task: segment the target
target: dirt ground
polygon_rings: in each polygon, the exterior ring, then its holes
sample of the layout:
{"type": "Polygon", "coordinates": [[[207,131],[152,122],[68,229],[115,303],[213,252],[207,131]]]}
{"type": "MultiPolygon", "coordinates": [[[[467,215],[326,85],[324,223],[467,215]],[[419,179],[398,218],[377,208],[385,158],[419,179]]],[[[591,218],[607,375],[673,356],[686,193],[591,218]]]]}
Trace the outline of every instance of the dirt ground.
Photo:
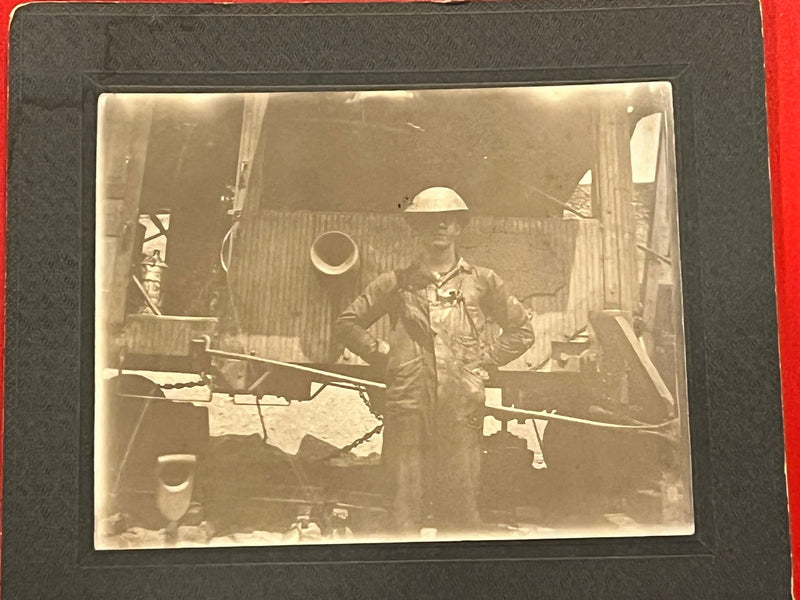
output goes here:
{"type": "MultiPolygon", "coordinates": [[[[267,443],[290,455],[296,455],[304,437],[309,434],[339,449],[376,427],[380,422],[370,412],[355,391],[327,387],[314,400],[290,402],[282,398],[265,397],[260,400],[260,415],[254,396],[211,394],[208,387],[163,390],[166,397],[175,400],[188,401],[208,409],[209,431],[212,438],[227,436],[262,436],[265,429],[267,443]]],[[[97,544],[105,548],[141,548],[162,547],[174,544],[181,546],[272,545],[288,543],[320,543],[325,541],[314,528],[279,532],[251,530],[217,535],[204,521],[179,527],[176,541],[168,541],[165,530],[146,529],[125,521],[124,516],[113,515],[98,522],[97,544]]],[[[545,468],[532,422],[522,423],[509,423],[509,432],[524,440],[535,458],[531,468],[545,468]]],[[[380,432],[352,451],[354,457],[371,459],[376,463],[381,451],[382,437],[380,432]]],[[[196,377],[181,373],[136,371],[159,385],[193,381],[196,377]]],[[[546,537],[550,529],[529,525],[522,529],[513,528],[503,533],[512,537],[546,537]]],[[[485,436],[501,431],[501,423],[492,417],[487,417],[484,424],[485,436]]],[[[487,390],[487,403],[498,404],[500,400],[498,390],[487,390]]],[[[109,370],[103,376],[112,378],[118,372],[109,370]]],[[[342,535],[340,541],[348,541],[348,535],[342,535]]],[[[539,422],[540,434],[545,423],[539,422]]]]}
{"type": "MultiPolygon", "coordinates": [[[[357,539],[347,530],[338,531],[321,522],[299,520],[299,508],[314,492],[302,493],[299,503],[277,505],[268,496],[282,497],[284,480],[263,462],[273,455],[285,469],[286,458],[296,455],[309,434],[324,443],[311,444],[328,456],[376,427],[381,422],[373,416],[355,391],[327,388],[311,401],[292,401],[268,396],[260,401],[260,413],[254,397],[211,394],[207,387],[163,390],[167,397],[207,408],[212,458],[203,460],[213,474],[202,479],[230,494],[216,504],[210,503],[193,515],[192,508],[171,537],[160,523],[166,524],[150,501],[145,502],[155,516],[147,523],[120,513],[102,516],[97,522],[96,541],[97,548],[161,548],[171,546],[253,546],[310,543],[373,542],[382,540],[362,537],[357,539]],[[256,493],[245,492],[240,484],[258,487],[256,493]],[[262,441],[265,429],[267,446],[262,441]]],[[[670,522],[687,524],[686,515],[668,516],[686,503],[681,500],[686,491],[665,480],[663,489],[642,489],[638,496],[625,498],[612,487],[623,481],[624,468],[606,472],[607,465],[591,462],[592,450],[584,458],[593,471],[565,477],[564,465],[558,466],[558,454],[551,456],[549,469],[537,441],[542,435],[547,424],[541,421],[509,422],[505,434],[499,421],[487,416],[483,424],[487,444],[494,444],[486,470],[487,484],[501,504],[484,504],[493,514],[494,531],[487,539],[509,538],[528,539],[608,536],[666,535],[671,529],[670,522]],[[609,489],[603,492],[605,504],[599,509],[583,496],[586,476],[609,489]],[[503,502],[522,493],[526,512],[519,512],[522,505],[500,506],[503,502]],[[630,514],[655,514],[649,522],[662,524],[645,527],[630,514]],[[593,522],[572,522],[574,515],[582,519],[588,515],[593,522]],[[564,506],[568,499],[574,506],[564,506]],[[503,515],[512,515],[508,522],[503,515]]],[[[348,454],[337,477],[350,477],[349,493],[373,494],[372,479],[378,471],[382,438],[380,432],[348,454]]],[[[136,372],[160,385],[193,381],[193,375],[156,372],[136,372]]],[[[364,526],[363,506],[371,504],[355,500],[349,518],[355,531],[385,531],[383,527],[364,526]]],[[[487,390],[487,405],[500,404],[499,390],[487,390]]],[[[686,525],[676,525],[675,534],[687,534],[686,525]]],[[[566,444],[580,444],[582,438],[566,438],[566,444]]],[[[440,541],[437,533],[428,531],[422,535],[440,541]]],[[[103,375],[110,378],[117,373],[111,370],[103,375]]],[[[636,457],[627,455],[628,467],[636,457]]],[[[324,469],[334,468],[335,458],[324,469]]],[[[308,458],[304,450],[301,462],[308,458]]]]}

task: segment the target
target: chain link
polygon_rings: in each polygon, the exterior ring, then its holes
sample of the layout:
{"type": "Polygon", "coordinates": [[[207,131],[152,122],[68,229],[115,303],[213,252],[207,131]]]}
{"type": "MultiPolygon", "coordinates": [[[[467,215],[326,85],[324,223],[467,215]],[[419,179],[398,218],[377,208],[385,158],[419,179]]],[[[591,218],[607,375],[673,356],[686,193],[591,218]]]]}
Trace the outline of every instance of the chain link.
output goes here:
{"type": "MultiPolygon", "coordinates": [[[[348,453],[357,447],[369,441],[373,437],[382,431],[383,427],[382,418],[373,407],[368,395],[364,389],[360,388],[358,391],[360,398],[371,414],[374,418],[381,422],[371,430],[340,449],[335,454],[320,460],[326,460],[338,455],[343,455],[348,453]]],[[[183,389],[201,387],[206,386],[210,384],[210,377],[204,373],[201,373],[201,379],[196,381],[165,384],[160,384],[158,387],[163,390],[174,389],[183,389]]]]}
{"type": "Polygon", "coordinates": [[[203,373],[200,375],[201,379],[196,381],[175,383],[159,384],[158,386],[161,390],[182,389],[201,387],[208,386],[210,383],[210,377],[203,373]]]}
{"type": "Polygon", "coordinates": [[[373,437],[383,430],[383,423],[379,423],[375,428],[356,439],[354,441],[338,450],[330,456],[322,460],[326,460],[341,455],[345,455],[357,447],[369,441],[373,437]]]}
{"type": "Polygon", "coordinates": [[[341,455],[345,455],[357,447],[369,441],[376,435],[382,431],[383,427],[382,417],[375,410],[366,392],[363,388],[359,388],[358,392],[360,398],[374,418],[381,422],[375,427],[361,436],[357,438],[350,443],[328,456],[323,458],[316,462],[330,459],[341,455]]]}
{"type": "Polygon", "coordinates": [[[371,415],[378,420],[382,422],[382,417],[377,413],[372,404],[367,393],[363,387],[358,389],[359,396],[362,401],[368,409],[371,415]]]}

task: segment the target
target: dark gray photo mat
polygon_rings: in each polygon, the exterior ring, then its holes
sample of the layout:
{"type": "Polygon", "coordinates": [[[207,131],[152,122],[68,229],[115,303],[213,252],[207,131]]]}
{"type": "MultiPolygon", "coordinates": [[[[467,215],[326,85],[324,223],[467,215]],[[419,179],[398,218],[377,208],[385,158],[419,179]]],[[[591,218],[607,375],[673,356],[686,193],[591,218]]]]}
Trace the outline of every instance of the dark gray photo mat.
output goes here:
{"type": "Polygon", "coordinates": [[[629,598],[789,598],[790,570],[774,287],[762,43],[758,2],[584,1],[564,2],[429,4],[249,5],[25,5],[14,14],[10,37],[8,239],[2,584],[7,598],[451,597],[629,598]],[[672,86],[695,534],[688,536],[606,539],[517,540],[118,551],[94,551],[94,479],[95,199],[97,100],[105,92],[234,92],[462,88],[631,82],[668,81],[672,86]]]}

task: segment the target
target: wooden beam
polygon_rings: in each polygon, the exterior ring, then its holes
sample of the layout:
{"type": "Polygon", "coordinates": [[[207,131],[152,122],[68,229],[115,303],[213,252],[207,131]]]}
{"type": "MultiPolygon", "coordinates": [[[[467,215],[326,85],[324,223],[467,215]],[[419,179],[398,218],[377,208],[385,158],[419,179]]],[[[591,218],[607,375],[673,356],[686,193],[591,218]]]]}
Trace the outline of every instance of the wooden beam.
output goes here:
{"type": "MultiPolygon", "coordinates": [[[[666,124],[666,117],[662,114],[655,180],[656,190],[647,246],[660,256],[671,256],[673,221],[673,206],[675,202],[675,173],[669,169],[669,163],[666,124]]],[[[656,324],[658,292],[661,285],[673,283],[673,267],[653,256],[647,256],[645,261],[642,291],[643,321],[644,325],[642,336],[649,355],[653,357],[656,324]]]]}
{"type": "Polygon", "coordinates": [[[603,224],[602,244],[603,248],[604,304],[605,309],[614,309],[634,312],[639,302],[635,229],[635,217],[632,204],[633,186],[630,147],[631,128],[625,97],[621,95],[610,95],[603,98],[595,113],[596,166],[593,172],[595,214],[603,224]]]}
{"type": "Polygon", "coordinates": [[[139,222],[139,205],[152,117],[152,104],[150,100],[125,98],[115,94],[104,94],[100,99],[99,115],[100,119],[98,153],[97,204],[99,243],[99,255],[98,308],[104,323],[112,332],[121,325],[125,317],[126,294],[130,280],[137,226],[139,222]]]}
{"type": "Polygon", "coordinates": [[[269,96],[265,94],[248,94],[244,101],[242,125],[240,138],[239,157],[235,187],[233,212],[237,213],[243,210],[247,196],[247,187],[253,166],[253,161],[260,140],[263,134],[262,130],[269,96]]]}

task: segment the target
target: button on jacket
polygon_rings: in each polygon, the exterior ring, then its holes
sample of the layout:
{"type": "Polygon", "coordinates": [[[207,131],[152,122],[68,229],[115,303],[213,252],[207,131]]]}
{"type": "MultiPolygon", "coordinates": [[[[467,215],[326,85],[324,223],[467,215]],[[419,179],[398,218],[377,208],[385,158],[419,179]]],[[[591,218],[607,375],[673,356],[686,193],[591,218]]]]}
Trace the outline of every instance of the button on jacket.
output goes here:
{"type": "Polygon", "coordinates": [[[431,501],[440,528],[475,528],[479,522],[476,502],[485,393],[481,371],[506,364],[532,347],[534,336],[527,310],[505,290],[503,282],[491,269],[472,266],[461,258],[451,271],[439,277],[418,266],[382,274],[346,309],[335,324],[336,334],[349,349],[370,363],[386,367],[386,397],[383,460],[388,472],[396,527],[413,531],[425,515],[426,503],[431,501]],[[386,313],[391,319],[391,334],[388,354],[379,352],[379,342],[367,329],[386,313]]]}

